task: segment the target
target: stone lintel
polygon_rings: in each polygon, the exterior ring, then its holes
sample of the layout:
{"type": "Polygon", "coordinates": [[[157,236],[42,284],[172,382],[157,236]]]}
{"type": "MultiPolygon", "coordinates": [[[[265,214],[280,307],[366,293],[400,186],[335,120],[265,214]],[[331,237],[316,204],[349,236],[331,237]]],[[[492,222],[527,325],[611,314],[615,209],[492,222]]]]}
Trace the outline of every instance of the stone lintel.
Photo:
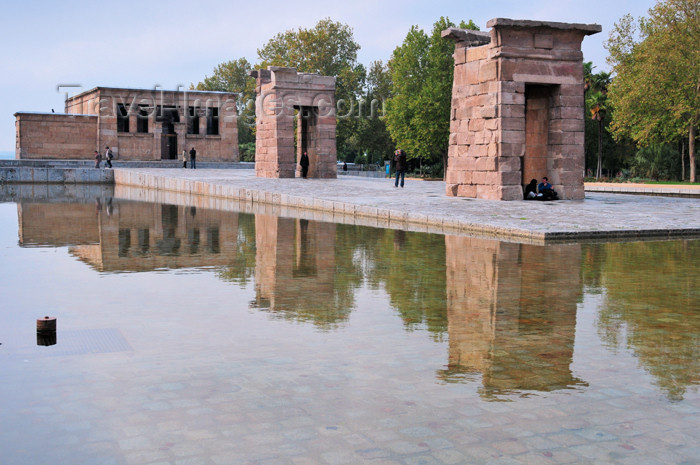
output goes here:
{"type": "Polygon", "coordinates": [[[448,38],[452,39],[456,42],[465,42],[467,47],[480,46],[490,43],[490,33],[485,31],[476,31],[451,27],[441,32],[442,38],[448,38]]]}
{"type": "Polygon", "coordinates": [[[520,48],[503,46],[497,48],[492,51],[490,58],[519,59],[526,59],[542,61],[581,61],[583,57],[581,50],[548,50],[544,53],[540,53],[537,49],[529,48],[520,48]]]}
{"type": "Polygon", "coordinates": [[[297,69],[292,67],[270,66],[268,66],[267,69],[272,72],[277,73],[282,73],[297,74],[297,69]]]}
{"type": "MultiPolygon", "coordinates": [[[[566,23],[560,22],[541,21],[533,20],[518,20],[503,18],[493,18],[487,22],[487,27],[494,28],[504,27],[515,28],[544,28],[574,31],[579,31],[586,35],[590,35],[598,33],[602,31],[601,25],[597,24],[566,23]]],[[[443,31],[443,37],[445,36],[443,31]]]]}

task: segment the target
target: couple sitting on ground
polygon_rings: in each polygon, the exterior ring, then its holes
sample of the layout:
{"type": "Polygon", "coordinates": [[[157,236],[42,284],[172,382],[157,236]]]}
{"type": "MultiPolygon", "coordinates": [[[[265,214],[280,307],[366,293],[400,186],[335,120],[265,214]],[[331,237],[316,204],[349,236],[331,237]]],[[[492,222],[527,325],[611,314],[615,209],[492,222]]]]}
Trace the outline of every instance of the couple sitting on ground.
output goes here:
{"type": "Polygon", "coordinates": [[[532,179],[525,189],[524,198],[526,200],[558,200],[558,195],[549,182],[547,177],[543,177],[542,182],[538,185],[536,179],[532,179]]]}

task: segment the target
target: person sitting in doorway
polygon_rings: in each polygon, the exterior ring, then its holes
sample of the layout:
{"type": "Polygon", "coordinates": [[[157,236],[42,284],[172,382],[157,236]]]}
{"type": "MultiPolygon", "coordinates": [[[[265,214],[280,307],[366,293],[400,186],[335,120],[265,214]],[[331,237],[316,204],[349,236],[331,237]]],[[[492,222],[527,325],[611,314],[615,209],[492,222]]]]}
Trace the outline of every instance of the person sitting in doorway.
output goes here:
{"type": "Polygon", "coordinates": [[[548,178],[546,176],[542,178],[542,182],[537,186],[538,194],[538,200],[558,200],[558,194],[554,190],[552,185],[548,182],[548,178]]]}
{"type": "Polygon", "coordinates": [[[530,183],[525,187],[524,198],[526,200],[532,200],[536,198],[537,196],[537,189],[538,185],[536,179],[531,179],[530,183]]]}

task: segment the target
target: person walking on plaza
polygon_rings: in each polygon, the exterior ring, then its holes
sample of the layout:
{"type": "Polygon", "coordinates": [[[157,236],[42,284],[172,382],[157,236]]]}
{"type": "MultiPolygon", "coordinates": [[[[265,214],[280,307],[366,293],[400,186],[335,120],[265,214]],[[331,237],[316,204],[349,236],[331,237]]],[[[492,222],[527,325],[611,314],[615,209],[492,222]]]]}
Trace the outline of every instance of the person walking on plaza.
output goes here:
{"type": "Polygon", "coordinates": [[[299,162],[300,165],[302,170],[302,177],[306,179],[308,171],[309,163],[309,159],[307,153],[308,152],[303,152],[299,162]]]}
{"type": "Polygon", "coordinates": [[[100,168],[101,159],[101,155],[100,154],[96,149],[94,153],[95,164],[95,168],[100,168]]]}
{"type": "Polygon", "coordinates": [[[111,149],[107,145],[106,150],[105,156],[106,162],[106,168],[112,168],[112,164],[111,161],[113,158],[113,154],[111,149]]]}
{"type": "Polygon", "coordinates": [[[396,172],[395,187],[399,187],[399,178],[401,188],[405,187],[404,186],[404,180],[405,174],[407,167],[407,159],[405,151],[401,149],[399,149],[394,152],[394,159],[396,172]]]}
{"type": "Polygon", "coordinates": [[[191,169],[196,169],[196,151],[194,147],[192,147],[189,153],[190,157],[190,165],[191,169]]]}
{"type": "Polygon", "coordinates": [[[186,149],[183,149],[181,157],[181,161],[183,162],[183,168],[187,168],[187,153],[186,149]]]}

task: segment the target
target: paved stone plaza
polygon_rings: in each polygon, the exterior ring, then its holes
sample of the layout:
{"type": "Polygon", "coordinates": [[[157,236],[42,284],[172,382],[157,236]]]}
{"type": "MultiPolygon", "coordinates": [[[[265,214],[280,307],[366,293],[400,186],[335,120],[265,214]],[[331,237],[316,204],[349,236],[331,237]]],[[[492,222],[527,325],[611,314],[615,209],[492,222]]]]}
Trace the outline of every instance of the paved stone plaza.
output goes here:
{"type": "MultiPolygon", "coordinates": [[[[115,174],[117,189],[126,185],[185,195],[202,194],[214,199],[241,200],[280,206],[280,214],[285,214],[284,208],[314,210],[323,213],[319,218],[330,221],[351,222],[372,226],[414,229],[440,233],[473,233],[512,239],[547,240],[637,237],[691,236],[700,234],[700,201],[690,198],[628,195],[608,193],[586,193],[585,200],[547,202],[482,200],[448,197],[444,196],[445,182],[407,181],[405,188],[395,188],[392,180],[343,177],[336,180],[304,179],[275,179],[257,178],[249,170],[230,170],[116,169],[115,174]]],[[[194,201],[180,198],[179,202],[194,201]]]]}

